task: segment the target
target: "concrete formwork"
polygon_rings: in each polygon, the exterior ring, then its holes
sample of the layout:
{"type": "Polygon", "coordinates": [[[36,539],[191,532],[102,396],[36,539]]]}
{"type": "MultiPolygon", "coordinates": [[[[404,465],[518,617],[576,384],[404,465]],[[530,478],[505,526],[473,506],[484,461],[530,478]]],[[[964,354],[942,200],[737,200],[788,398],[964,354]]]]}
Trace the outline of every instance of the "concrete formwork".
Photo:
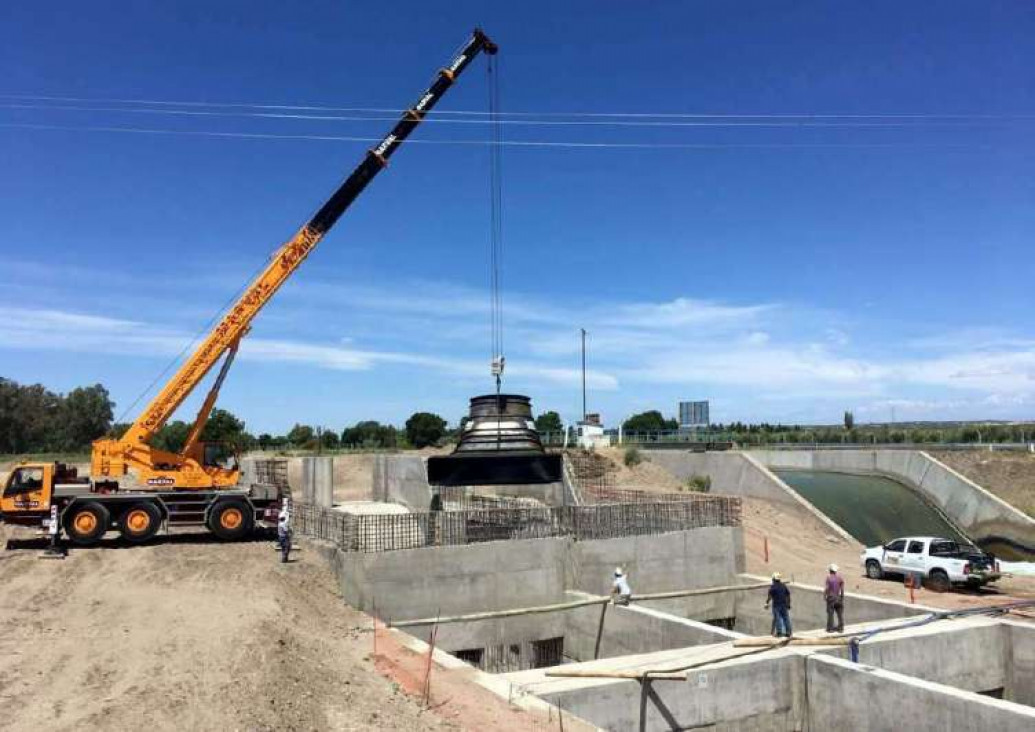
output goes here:
{"type": "Polygon", "coordinates": [[[794,469],[882,475],[893,478],[917,491],[974,541],[1006,559],[1023,560],[1035,559],[1035,520],[924,452],[911,450],[757,450],[749,453],[754,459],[772,469],[794,469]]]}

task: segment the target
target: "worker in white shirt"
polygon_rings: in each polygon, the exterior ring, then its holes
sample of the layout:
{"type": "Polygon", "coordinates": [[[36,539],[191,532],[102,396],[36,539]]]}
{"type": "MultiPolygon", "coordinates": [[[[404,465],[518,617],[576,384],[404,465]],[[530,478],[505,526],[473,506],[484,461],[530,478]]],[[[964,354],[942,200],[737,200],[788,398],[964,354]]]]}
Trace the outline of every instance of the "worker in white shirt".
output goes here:
{"type": "Polygon", "coordinates": [[[281,562],[286,564],[289,560],[289,555],[291,548],[291,533],[289,504],[285,503],[278,514],[278,521],[277,525],[278,541],[281,553],[281,562]]]}
{"type": "Polygon", "coordinates": [[[614,573],[614,577],[611,594],[615,604],[628,605],[633,592],[621,567],[616,567],[614,573]]]}

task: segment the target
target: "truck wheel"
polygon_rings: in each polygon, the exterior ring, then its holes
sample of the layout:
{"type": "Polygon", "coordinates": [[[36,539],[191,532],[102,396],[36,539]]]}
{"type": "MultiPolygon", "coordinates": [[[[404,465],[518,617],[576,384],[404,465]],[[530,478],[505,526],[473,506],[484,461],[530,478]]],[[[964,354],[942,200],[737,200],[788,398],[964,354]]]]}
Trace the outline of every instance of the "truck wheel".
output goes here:
{"type": "Polygon", "coordinates": [[[152,502],[142,502],[131,504],[122,515],[119,521],[119,530],[121,535],[126,541],[134,543],[143,543],[150,539],[158,532],[162,520],[161,511],[152,502]]]}
{"type": "Polygon", "coordinates": [[[238,500],[225,500],[215,504],[211,510],[208,521],[208,528],[218,537],[225,540],[235,540],[243,538],[252,532],[254,525],[254,512],[248,503],[238,500]]]}
{"type": "Polygon", "coordinates": [[[928,582],[929,586],[932,591],[944,593],[951,590],[951,583],[947,574],[942,570],[936,569],[931,571],[928,582]]]}
{"type": "Polygon", "coordinates": [[[67,509],[64,521],[66,534],[73,543],[82,546],[87,546],[95,544],[104,536],[110,525],[110,516],[108,510],[98,502],[87,502],[67,509]]]}
{"type": "Polygon", "coordinates": [[[879,562],[871,559],[866,562],[866,574],[868,578],[875,580],[879,580],[883,578],[883,572],[879,562]]]}

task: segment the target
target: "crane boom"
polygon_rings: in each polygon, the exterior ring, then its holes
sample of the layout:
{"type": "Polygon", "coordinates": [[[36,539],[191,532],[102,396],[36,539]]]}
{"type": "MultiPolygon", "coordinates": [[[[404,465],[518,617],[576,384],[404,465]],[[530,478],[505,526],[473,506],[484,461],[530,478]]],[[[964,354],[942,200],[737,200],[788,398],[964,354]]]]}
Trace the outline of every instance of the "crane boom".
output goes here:
{"type": "Polygon", "coordinates": [[[402,116],[386,137],[366,153],[359,165],[294,236],[276,251],[267,265],[193,353],[187,359],[121,438],[97,440],[93,445],[92,472],[95,476],[123,476],[132,466],[148,484],[187,488],[206,488],[237,483],[237,472],[203,464],[200,454],[175,454],[157,450],[147,444],[213,367],[247,332],[255,317],[380,171],[465,69],[479,53],[496,54],[497,46],[479,29],[475,29],[471,37],[448,66],[440,70],[432,84],[402,116]]]}

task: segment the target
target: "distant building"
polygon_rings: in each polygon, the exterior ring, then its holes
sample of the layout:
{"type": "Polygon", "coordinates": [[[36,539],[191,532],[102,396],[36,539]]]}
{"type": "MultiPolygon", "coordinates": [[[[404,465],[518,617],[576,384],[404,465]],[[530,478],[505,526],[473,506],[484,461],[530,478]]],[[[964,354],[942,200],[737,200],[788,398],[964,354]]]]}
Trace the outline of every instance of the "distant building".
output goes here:
{"type": "Polygon", "coordinates": [[[594,449],[600,447],[609,447],[612,439],[605,432],[600,415],[596,413],[585,414],[585,419],[577,423],[576,428],[576,444],[580,447],[586,449],[594,449]]]}
{"type": "Polygon", "coordinates": [[[710,425],[709,406],[709,402],[706,400],[702,401],[688,401],[679,403],[679,425],[680,429],[691,429],[706,428],[710,425]]]}

